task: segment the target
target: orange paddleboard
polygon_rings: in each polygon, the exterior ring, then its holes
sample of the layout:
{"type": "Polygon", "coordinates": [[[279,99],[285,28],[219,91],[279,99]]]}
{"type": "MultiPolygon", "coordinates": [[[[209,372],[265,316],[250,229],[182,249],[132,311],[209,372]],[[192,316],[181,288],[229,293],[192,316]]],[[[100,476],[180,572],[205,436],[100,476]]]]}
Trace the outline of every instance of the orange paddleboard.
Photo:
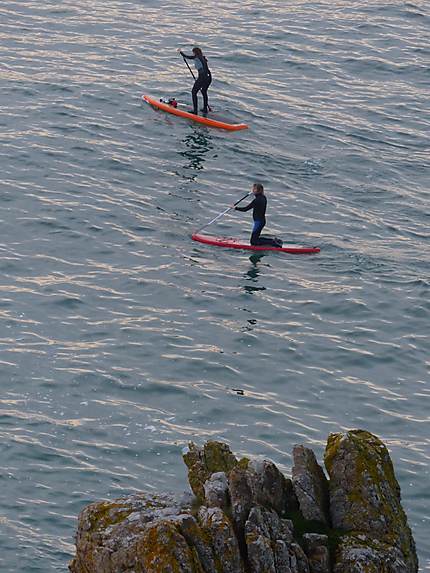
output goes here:
{"type": "Polygon", "coordinates": [[[143,95],[142,99],[152,106],[163,111],[209,126],[231,131],[235,131],[247,129],[249,125],[243,124],[231,124],[201,116],[181,110],[170,105],[159,101],[147,95],[143,95]]]}

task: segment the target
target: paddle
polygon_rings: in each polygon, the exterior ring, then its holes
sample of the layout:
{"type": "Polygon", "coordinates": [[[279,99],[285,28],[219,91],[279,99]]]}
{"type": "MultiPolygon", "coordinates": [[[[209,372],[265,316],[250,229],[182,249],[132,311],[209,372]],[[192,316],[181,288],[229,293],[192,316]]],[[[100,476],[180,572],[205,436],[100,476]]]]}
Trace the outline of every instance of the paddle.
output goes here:
{"type": "MultiPolygon", "coordinates": [[[[183,54],[182,54],[180,49],[176,50],[180,53],[185,63],[193,78],[196,82],[196,78],[191,68],[183,54]]],[[[208,111],[211,112],[212,112],[212,109],[210,105],[208,103],[208,111]]]]}
{"type": "Polygon", "coordinates": [[[196,78],[194,74],[185,57],[181,54],[185,63],[189,70],[194,80],[196,80],[196,78]]]}
{"type": "Polygon", "coordinates": [[[219,219],[228,212],[232,209],[252,193],[253,192],[249,192],[241,198],[231,206],[226,209],[206,224],[197,230],[194,234],[197,234],[204,229],[219,219]]]}

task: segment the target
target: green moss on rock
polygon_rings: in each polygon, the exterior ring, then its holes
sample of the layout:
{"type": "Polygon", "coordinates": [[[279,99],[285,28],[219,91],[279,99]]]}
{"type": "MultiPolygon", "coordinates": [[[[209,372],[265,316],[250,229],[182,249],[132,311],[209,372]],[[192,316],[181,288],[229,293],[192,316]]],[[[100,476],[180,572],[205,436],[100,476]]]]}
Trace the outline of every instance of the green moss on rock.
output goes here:
{"type": "Polygon", "coordinates": [[[184,461],[188,468],[188,478],[190,486],[194,494],[200,499],[204,500],[204,484],[209,477],[214,473],[219,472],[223,472],[227,473],[238,464],[237,460],[231,451],[228,445],[221,442],[213,441],[209,441],[201,448],[191,442],[186,453],[183,454],[184,461]]]}
{"type": "Polygon", "coordinates": [[[142,563],[143,567],[143,571],[149,571],[152,573],[202,573],[200,568],[196,568],[196,557],[191,550],[181,534],[179,533],[175,524],[166,520],[158,522],[151,527],[147,529],[146,533],[136,548],[137,552],[136,557],[138,562],[142,563]]]}
{"type": "Polygon", "coordinates": [[[400,489],[394,473],[393,465],[386,447],[380,439],[369,432],[362,430],[353,430],[342,434],[338,433],[329,435],[325,455],[325,464],[330,477],[331,516],[335,527],[351,532],[359,532],[386,544],[399,547],[411,571],[415,571],[417,562],[414,543],[400,499],[400,489]]]}
{"type": "Polygon", "coordinates": [[[89,532],[98,531],[102,531],[121,522],[129,516],[132,512],[132,510],[126,502],[122,503],[117,501],[118,502],[101,502],[89,505],[88,517],[90,524],[89,532]]]}
{"type": "Polygon", "coordinates": [[[242,457],[237,463],[237,467],[244,470],[248,469],[250,463],[250,459],[246,457],[242,457]]]}

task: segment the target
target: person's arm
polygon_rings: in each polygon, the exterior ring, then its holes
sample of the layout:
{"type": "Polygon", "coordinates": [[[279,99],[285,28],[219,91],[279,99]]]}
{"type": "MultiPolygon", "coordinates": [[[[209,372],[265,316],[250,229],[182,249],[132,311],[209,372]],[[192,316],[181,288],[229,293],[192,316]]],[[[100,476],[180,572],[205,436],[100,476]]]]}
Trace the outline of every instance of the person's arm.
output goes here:
{"type": "Polygon", "coordinates": [[[179,52],[182,56],[183,57],[187,59],[194,59],[197,57],[194,55],[188,55],[183,52],[181,51],[183,50],[179,50],[179,52]]]}
{"type": "Polygon", "coordinates": [[[255,198],[250,204],[245,207],[240,207],[236,206],[235,209],[236,210],[243,212],[249,211],[250,210],[254,207],[255,203],[255,198]]]}

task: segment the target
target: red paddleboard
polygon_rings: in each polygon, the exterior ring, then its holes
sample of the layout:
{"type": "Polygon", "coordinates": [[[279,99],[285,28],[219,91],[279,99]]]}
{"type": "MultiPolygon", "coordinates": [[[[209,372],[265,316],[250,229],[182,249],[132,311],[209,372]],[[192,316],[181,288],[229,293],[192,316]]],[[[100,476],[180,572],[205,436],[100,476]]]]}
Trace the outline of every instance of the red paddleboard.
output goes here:
{"type": "Polygon", "coordinates": [[[142,98],[147,103],[156,108],[171,114],[184,118],[209,126],[231,131],[235,131],[247,129],[249,125],[243,124],[232,124],[202,116],[196,115],[192,113],[181,110],[163,102],[161,102],[147,95],[143,95],[142,98]]]}
{"type": "Polygon", "coordinates": [[[293,254],[312,254],[321,252],[319,247],[309,247],[290,245],[286,245],[281,247],[267,246],[255,246],[248,243],[241,242],[239,239],[223,237],[218,237],[203,235],[196,233],[192,235],[192,240],[214,246],[254,251],[270,251],[283,252],[293,254]]]}

